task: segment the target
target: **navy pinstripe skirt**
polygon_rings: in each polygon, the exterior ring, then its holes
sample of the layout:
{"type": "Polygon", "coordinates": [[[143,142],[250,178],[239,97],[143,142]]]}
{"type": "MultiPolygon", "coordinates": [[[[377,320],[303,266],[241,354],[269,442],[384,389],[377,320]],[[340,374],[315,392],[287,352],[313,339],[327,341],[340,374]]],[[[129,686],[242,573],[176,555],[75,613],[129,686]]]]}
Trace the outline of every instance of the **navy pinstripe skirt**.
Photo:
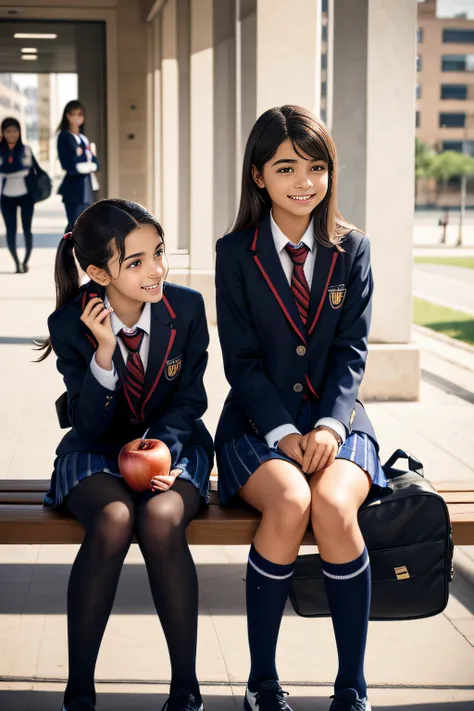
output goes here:
{"type": "MultiPolygon", "coordinates": [[[[44,506],[48,508],[55,508],[60,507],[71,490],[82,480],[94,474],[103,472],[116,477],[121,478],[118,465],[118,459],[100,454],[74,452],[56,459],[50,489],[44,497],[44,506]]],[[[182,458],[175,466],[183,471],[179,478],[187,480],[197,488],[205,503],[209,500],[209,487],[210,463],[206,451],[199,445],[192,445],[184,449],[182,458]]]]}
{"type": "MultiPolygon", "coordinates": [[[[245,435],[226,441],[217,451],[217,460],[219,475],[219,496],[222,504],[229,503],[254,472],[265,462],[274,459],[281,459],[295,464],[295,462],[278,450],[272,449],[262,440],[252,435],[245,435]]],[[[336,458],[354,462],[368,474],[374,487],[386,487],[387,481],[379,459],[375,445],[371,438],[364,433],[351,433],[340,448],[336,458]]],[[[311,401],[304,401],[301,407],[295,424],[301,432],[306,433],[311,430],[311,401]]]]}

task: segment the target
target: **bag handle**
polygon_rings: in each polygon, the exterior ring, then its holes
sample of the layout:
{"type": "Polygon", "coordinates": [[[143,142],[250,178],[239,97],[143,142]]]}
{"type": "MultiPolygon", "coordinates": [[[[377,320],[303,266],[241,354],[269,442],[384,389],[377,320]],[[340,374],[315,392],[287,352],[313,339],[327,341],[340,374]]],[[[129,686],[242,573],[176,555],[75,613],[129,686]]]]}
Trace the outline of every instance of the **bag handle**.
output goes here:
{"type": "Polygon", "coordinates": [[[400,449],[395,450],[383,466],[383,469],[387,478],[399,475],[399,472],[391,474],[390,471],[399,459],[406,459],[408,462],[408,469],[424,477],[423,466],[422,462],[418,458],[404,450],[399,448],[400,449]]]}

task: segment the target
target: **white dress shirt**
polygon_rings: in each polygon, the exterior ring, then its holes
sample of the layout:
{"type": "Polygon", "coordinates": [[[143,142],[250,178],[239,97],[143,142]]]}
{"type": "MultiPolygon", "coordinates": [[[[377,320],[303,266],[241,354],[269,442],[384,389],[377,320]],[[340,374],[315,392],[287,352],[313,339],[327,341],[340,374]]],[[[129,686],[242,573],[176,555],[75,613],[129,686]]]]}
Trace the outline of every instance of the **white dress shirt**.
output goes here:
{"type": "MultiPolygon", "coordinates": [[[[285,248],[288,243],[293,247],[297,247],[304,243],[309,249],[304,267],[304,273],[310,289],[312,282],[315,262],[317,251],[317,244],[314,234],[314,222],[311,221],[299,244],[295,245],[288,240],[276,223],[271,212],[270,217],[272,234],[274,241],[276,250],[280,259],[282,267],[290,287],[293,268],[293,263],[285,248]]],[[[265,439],[269,447],[274,447],[284,437],[289,434],[301,434],[297,428],[292,424],[288,423],[280,426],[274,429],[265,435],[265,439]]],[[[326,426],[334,430],[340,437],[344,444],[346,437],[346,430],[344,425],[339,420],[329,417],[325,417],[318,420],[314,427],[326,426]]]]}
{"type": "Polygon", "coordinates": [[[21,197],[28,194],[28,191],[25,180],[29,173],[32,165],[32,154],[31,150],[28,146],[24,146],[24,152],[22,160],[22,165],[25,166],[24,169],[11,173],[3,173],[2,170],[1,157],[0,160],[0,183],[3,178],[6,178],[3,188],[3,195],[7,197],[21,197]]]}
{"type": "MultiPolygon", "coordinates": [[[[140,356],[146,373],[149,350],[149,344],[151,321],[151,304],[146,302],[139,320],[135,326],[131,328],[126,327],[113,311],[111,315],[111,324],[113,332],[117,336],[121,330],[133,333],[137,327],[142,329],[144,333],[140,349],[140,356]]],[[[110,390],[115,390],[118,383],[118,375],[114,365],[111,371],[104,369],[97,364],[95,352],[90,364],[92,373],[98,382],[104,387],[110,390]]],[[[126,347],[121,338],[116,337],[125,363],[127,362],[129,352],[126,347]]],[[[110,303],[106,297],[104,303],[105,307],[109,309],[110,303]]]]}

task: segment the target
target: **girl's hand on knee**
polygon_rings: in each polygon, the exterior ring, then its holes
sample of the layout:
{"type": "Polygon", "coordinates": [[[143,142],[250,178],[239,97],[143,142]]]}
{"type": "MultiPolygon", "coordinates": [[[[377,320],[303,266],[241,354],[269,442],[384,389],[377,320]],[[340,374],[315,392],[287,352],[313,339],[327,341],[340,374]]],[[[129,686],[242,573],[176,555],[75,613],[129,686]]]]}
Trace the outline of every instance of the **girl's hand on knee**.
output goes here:
{"type": "Polygon", "coordinates": [[[169,475],[165,476],[156,476],[151,479],[151,489],[154,491],[166,491],[171,488],[175,481],[178,476],[182,473],[182,469],[172,469],[169,475]]]}
{"type": "Polygon", "coordinates": [[[284,454],[297,462],[301,466],[303,462],[304,449],[302,444],[303,440],[303,436],[296,433],[288,434],[280,440],[278,444],[278,449],[284,454]]]}
{"type": "Polygon", "coordinates": [[[322,470],[330,466],[334,461],[339,448],[339,443],[336,437],[331,430],[324,427],[319,427],[313,430],[303,437],[304,456],[302,466],[303,472],[309,475],[322,470]]]}

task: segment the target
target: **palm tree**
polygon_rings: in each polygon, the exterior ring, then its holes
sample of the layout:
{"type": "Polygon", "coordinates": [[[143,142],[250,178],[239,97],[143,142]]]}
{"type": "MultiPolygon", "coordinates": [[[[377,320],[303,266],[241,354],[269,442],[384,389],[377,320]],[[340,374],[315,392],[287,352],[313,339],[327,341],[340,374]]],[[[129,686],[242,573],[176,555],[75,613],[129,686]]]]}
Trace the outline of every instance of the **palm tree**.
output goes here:
{"type": "Polygon", "coordinates": [[[435,155],[431,158],[425,174],[428,174],[438,182],[446,183],[453,177],[461,177],[461,194],[460,213],[458,237],[456,246],[462,246],[462,235],[466,203],[466,198],[467,178],[474,175],[474,158],[468,155],[454,151],[444,151],[435,155]]]}

